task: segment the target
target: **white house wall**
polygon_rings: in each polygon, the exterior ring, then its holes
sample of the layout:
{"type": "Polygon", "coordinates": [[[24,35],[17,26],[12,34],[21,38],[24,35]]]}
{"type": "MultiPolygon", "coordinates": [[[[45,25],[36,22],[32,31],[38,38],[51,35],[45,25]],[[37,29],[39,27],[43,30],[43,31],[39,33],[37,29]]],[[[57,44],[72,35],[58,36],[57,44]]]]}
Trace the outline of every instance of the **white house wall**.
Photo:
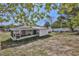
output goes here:
{"type": "Polygon", "coordinates": [[[39,36],[43,36],[48,35],[48,30],[39,30],[39,36]]]}

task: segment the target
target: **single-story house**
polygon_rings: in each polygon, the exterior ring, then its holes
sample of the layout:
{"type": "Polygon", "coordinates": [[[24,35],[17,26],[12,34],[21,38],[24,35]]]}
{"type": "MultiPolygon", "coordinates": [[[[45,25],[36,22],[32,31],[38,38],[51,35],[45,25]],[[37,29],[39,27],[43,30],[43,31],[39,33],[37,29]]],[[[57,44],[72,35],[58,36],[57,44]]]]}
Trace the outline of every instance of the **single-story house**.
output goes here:
{"type": "Polygon", "coordinates": [[[26,38],[35,37],[36,36],[40,36],[38,37],[48,35],[49,31],[50,33],[52,29],[51,28],[41,27],[33,27],[25,26],[22,26],[18,27],[9,29],[11,30],[11,39],[14,40],[20,40],[26,38]]]}

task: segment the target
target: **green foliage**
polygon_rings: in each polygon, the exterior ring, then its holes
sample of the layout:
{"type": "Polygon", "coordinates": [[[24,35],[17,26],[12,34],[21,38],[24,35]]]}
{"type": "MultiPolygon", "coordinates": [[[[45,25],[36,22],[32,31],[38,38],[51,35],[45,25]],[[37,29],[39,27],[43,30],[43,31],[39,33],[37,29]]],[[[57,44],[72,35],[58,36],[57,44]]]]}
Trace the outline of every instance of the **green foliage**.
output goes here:
{"type": "Polygon", "coordinates": [[[65,21],[64,22],[58,19],[57,21],[52,24],[52,28],[64,28],[68,27],[68,23],[69,22],[65,21]]]}
{"type": "Polygon", "coordinates": [[[58,13],[61,15],[63,14],[68,15],[66,17],[68,22],[67,23],[69,28],[73,31],[74,31],[74,28],[78,26],[79,22],[78,18],[79,18],[78,16],[79,12],[79,8],[78,4],[72,3],[68,3],[70,4],[63,3],[63,5],[62,3],[58,13]]]}
{"type": "Polygon", "coordinates": [[[0,17],[0,22],[1,22],[5,21],[1,18],[3,17],[0,17]]]}
{"type": "Polygon", "coordinates": [[[46,10],[49,11],[51,10],[51,3],[47,3],[46,6],[46,10]]]}
{"type": "MultiPolygon", "coordinates": [[[[32,25],[35,26],[36,24],[35,24],[36,22],[39,21],[40,19],[48,19],[50,23],[51,22],[51,17],[49,15],[50,10],[52,10],[52,9],[57,9],[58,8],[56,4],[46,3],[46,4],[38,3],[37,5],[36,3],[21,3],[19,4],[19,3],[13,3],[12,5],[11,3],[7,3],[7,5],[4,4],[0,4],[0,12],[1,12],[1,15],[7,14],[6,13],[9,13],[9,15],[7,15],[7,19],[9,19],[10,20],[10,17],[13,17],[15,19],[16,22],[21,22],[22,24],[24,24],[24,25],[29,25],[29,26],[32,26],[32,25]],[[40,11],[43,5],[45,5],[45,12],[40,12],[40,11]],[[24,12],[23,9],[25,8],[26,9],[29,11],[27,13],[24,12]],[[16,10],[18,8],[20,9],[20,13],[18,13],[16,10]],[[34,9],[35,7],[37,8],[37,11],[36,12],[34,12],[34,9]],[[16,16],[13,16],[13,13],[16,13],[16,16]],[[52,5],[54,5],[53,7],[52,5]],[[26,15],[26,14],[28,14],[26,15]],[[15,18],[16,18],[16,19],[15,18]]],[[[7,20],[6,21],[7,21],[7,20]]]]}

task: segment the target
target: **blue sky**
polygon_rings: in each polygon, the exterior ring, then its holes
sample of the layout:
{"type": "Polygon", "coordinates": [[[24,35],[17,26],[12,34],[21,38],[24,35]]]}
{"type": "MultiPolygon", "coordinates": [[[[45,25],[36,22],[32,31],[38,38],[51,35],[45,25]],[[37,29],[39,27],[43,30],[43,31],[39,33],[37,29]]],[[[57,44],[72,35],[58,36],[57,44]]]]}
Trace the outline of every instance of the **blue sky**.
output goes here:
{"type": "MultiPolygon", "coordinates": [[[[49,14],[52,18],[52,23],[54,23],[57,19],[57,18],[59,15],[56,10],[54,10],[52,9],[49,14]]],[[[42,26],[45,24],[46,20],[47,19],[43,19],[39,21],[35,24],[42,26]]],[[[45,6],[43,6],[40,11],[43,12],[45,11],[45,6]]]]}
{"type": "MultiPolygon", "coordinates": [[[[58,16],[59,16],[56,10],[51,10],[49,14],[52,18],[52,23],[56,21],[58,16]]],[[[9,22],[5,22],[1,23],[4,25],[8,25],[14,23],[15,23],[13,18],[11,17],[10,16],[10,21],[9,22]]],[[[46,21],[46,19],[43,19],[39,21],[35,24],[42,26],[46,21]]],[[[43,6],[40,11],[41,12],[45,12],[45,6],[43,6]]],[[[17,13],[21,13],[20,12],[19,8],[15,9],[17,10],[17,13]]],[[[27,13],[27,9],[23,9],[25,10],[23,11],[27,13]]],[[[38,10],[36,9],[35,7],[34,12],[38,10]]],[[[17,14],[13,13],[13,17],[14,16],[17,14]]],[[[9,13],[6,13],[7,16],[9,13]]],[[[7,18],[5,16],[2,17],[7,18]]],[[[1,25],[1,24],[0,24],[0,25],[1,25]]]]}
{"type": "MultiPolygon", "coordinates": [[[[57,19],[58,15],[59,16],[56,10],[52,10],[50,11],[50,15],[52,18],[52,23],[54,23],[57,19]]],[[[39,21],[38,20],[37,25],[43,26],[45,24],[46,20],[44,19],[43,19],[39,21]]]]}

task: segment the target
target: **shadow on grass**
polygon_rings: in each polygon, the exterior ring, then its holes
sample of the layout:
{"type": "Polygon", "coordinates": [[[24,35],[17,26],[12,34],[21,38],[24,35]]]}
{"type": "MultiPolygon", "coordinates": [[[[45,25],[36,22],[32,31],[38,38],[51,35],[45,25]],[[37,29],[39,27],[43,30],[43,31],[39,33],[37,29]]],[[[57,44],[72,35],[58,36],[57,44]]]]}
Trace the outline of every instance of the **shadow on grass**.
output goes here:
{"type": "Polygon", "coordinates": [[[20,46],[24,44],[26,44],[30,43],[34,41],[36,41],[40,39],[41,40],[43,40],[49,37],[51,37],[51,35],[46,35],[48,36],[38,37],[34,37],[26,39],[15,41],[14,41],[10,39],[6,40],[7,41],[2,41],[1,44],[1,50],[8,48],[20,46]]]}
{"type": "Polygon", "coordinates": [[[78,35],[79,37],[79,32],[70,32],[69,35],[76,35],[77,36],[78,35]]]}

